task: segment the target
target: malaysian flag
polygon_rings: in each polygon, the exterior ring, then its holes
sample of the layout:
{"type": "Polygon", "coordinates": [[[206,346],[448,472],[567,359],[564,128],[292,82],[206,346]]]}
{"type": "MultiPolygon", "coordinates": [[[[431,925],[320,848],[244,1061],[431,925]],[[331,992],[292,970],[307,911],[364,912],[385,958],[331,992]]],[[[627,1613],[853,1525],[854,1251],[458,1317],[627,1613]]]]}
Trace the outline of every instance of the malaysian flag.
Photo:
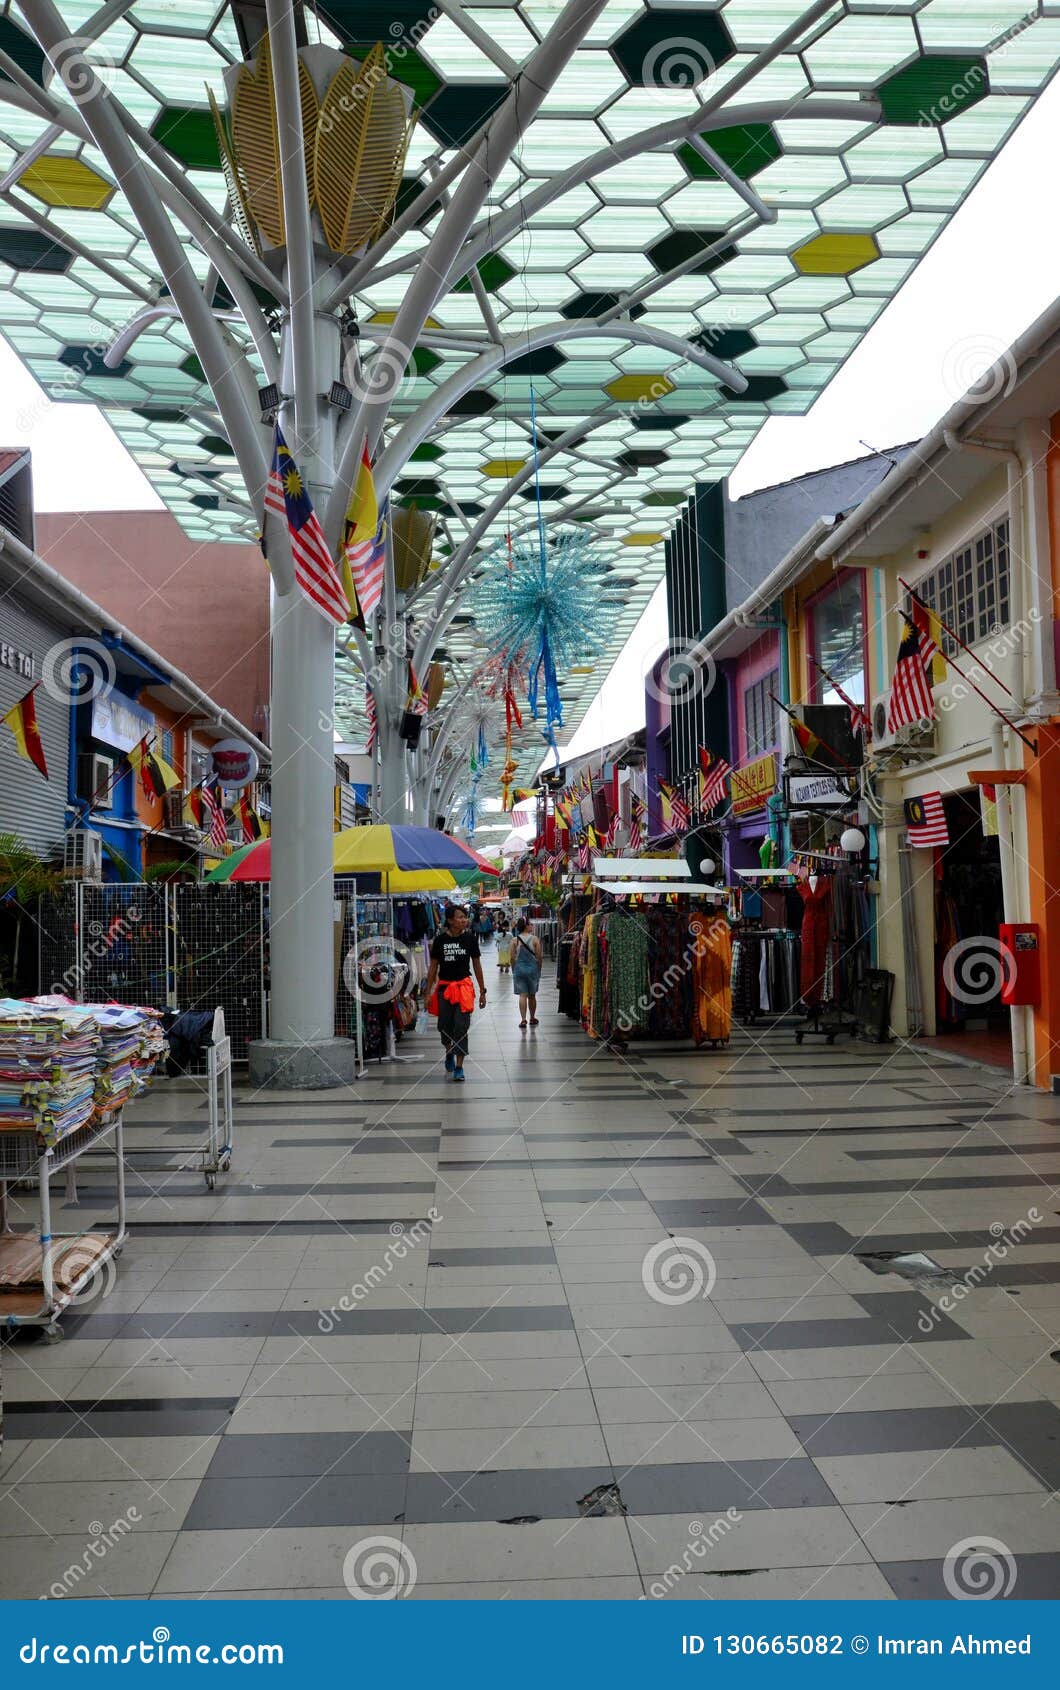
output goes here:
{"type": "Polygon", "coordinates": [[[603,841],[605,849],[614,849],[617,844],[620,825],[620,819],[617,811],[611,818],[603,841]]]}
{"type": "MultiPolygon", "coordinates": [[[[408,693],[407,708],[410,713],[425,716],[428,711],[428,698],[420,683],[414,667],[411,660],[408,665],[408,693]]],[[[488,761],[488,752],[484,760],[480,751],[478,762],[488,761]]],[[[480,729],[480,745],[482,741],[482,734],[480,729]]]]}
{"type": "Polygon", "coordinates": [[[937,648],[925,633],[917,628],[910,619],[906,619],[899,649],[887,712],[887,728],[891,734],[903,726],[912,726],[920,722],[933,720],[936,715],[930,676],[937,648]]]}
{"type": "Polygon", "coordinates": [[[303,481],[277,423],[275,431],[274,456],[265,494],[265,509],[285,519],[290,538],[296,583],[315,608],[336,626],[344,623],[350,615],[351,607],[303,481]]]}
{"type": "Polygon", "coordinates": [[[583,871],[589,870],[591,863],[591,849],[587,834],[582,837],[577,849],[577,860],[579,869],[583,871]]]}
{"type": "Polygon", "coordinates": [[[367,729],[366,752],[371,753],[374,749],[378,732],[378,719],[374,691],[370,685],[366,685],[365,700],[365,711],[367,723],[367,729]]]}
{"type": "Polygon", "coordinates": [[[646,804],[638,795],[632,794],[630,804],[629,847],[631,851],[639,851],[644,844],[645,834],[644,826],[646,815],[646,804]]]}
{"type": "Polygon", "coordinates": [[[374,534],[363,540],[353,540],[353,524],[347,519],[343,548],[344,562],[350,572],[361,617],[365,620],[372,616],[380,604],[383,591],[385,564],[385,530],[386,506],[374,534]]]}
{"type": "Polygon", "coordinates": [[[725,782],[731,771],[728,762],[723,758],[713,758],[710,752],[700,746],[698,754],[700,767],[697,773],[699,808],[704,813],[712,810],[726,797],[725,782]]]}
{"type": "Polygon", "coordinates": [[[220,786],[203,784],[202,797],[204,814],[209,826],[209,842],[218,850],[223,849],[227,841],[227,827],[223,802],[223,792],[220,786]]]}
{"type": "Polygon", "coordinates": [[[903,808],[909,846],[919,848],[943,847],[949,844],[949,835],[942,795],[938,792],[934,792],[905,800],[903,808]]]}

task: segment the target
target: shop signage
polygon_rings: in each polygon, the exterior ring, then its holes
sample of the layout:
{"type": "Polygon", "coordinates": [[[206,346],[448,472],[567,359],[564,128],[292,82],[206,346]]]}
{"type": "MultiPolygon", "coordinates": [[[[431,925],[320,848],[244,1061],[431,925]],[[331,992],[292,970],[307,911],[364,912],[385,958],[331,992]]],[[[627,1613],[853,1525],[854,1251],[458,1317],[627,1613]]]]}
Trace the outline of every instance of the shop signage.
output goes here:
{"type": "Polygon", "coordinates": [[[210,748],[211,777],[225,787],[239,788],[252,783],[257,775],[259,764],[257,754],[252,748],[240,740],[233,738],[219,741],[210,748]]]}
{"type": "Polygon", "coordinates": [[[91,737],[97,741],[124,751],[130,751],[156,727],[153,716],[130,699],[111,691],[101,693],[92,700],[91,737]]]}
{"type": "Polygon", "coordinates": [[[7,642],[0,642],[0,668],[12,671],[23,678],[32,679],[34,671],[34,659],[32,653],[17,648],[7,642]]]}
{"type": "Polygon", "coordinates": [[[751,813],[764,807],[776,788],[777,779],[775,754],[769,753],[753,762],[731,772],[730,779],[730,790],[732,814],[738,816],[751,813]]]}
{"type": "Polygon", "coordinates": [[[831,810],[849,808],[852,800],[850,791],[839,784],[833,775],[824,773],[819,775],[809,774],[792,774],[788,776],[788,803],[791,808],[820,809],[831,810]]]}

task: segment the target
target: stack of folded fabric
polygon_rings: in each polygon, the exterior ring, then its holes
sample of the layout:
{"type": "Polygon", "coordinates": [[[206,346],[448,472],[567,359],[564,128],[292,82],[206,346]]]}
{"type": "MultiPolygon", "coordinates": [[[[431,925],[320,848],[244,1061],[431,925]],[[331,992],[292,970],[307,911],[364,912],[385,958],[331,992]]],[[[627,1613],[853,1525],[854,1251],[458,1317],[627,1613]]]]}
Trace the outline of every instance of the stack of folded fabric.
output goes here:
{"type": "Polygon", "coordinates": [[[45,1144],[52,1145],[90,1121],[94,1115],[97,1062],[103,1043],[96,1018],[87,1006],[43,1004],[22,1000],[4,999],[0,1001],[0,1131],[35,1131],[45,1144]]]}
{"type": "Polygon", "coordinates": [[[62,1015],[90,1017],[98,1028],[100,1039],[94,1070],[94,1099],[97,1118],[113,1113],[147,1086],[156,1064],[166,1049],[160,1012],[152,1009],[112,1004],[80,1005],[60,996],[54,995],[29,1000],[33,1006],[62,1015]]]}

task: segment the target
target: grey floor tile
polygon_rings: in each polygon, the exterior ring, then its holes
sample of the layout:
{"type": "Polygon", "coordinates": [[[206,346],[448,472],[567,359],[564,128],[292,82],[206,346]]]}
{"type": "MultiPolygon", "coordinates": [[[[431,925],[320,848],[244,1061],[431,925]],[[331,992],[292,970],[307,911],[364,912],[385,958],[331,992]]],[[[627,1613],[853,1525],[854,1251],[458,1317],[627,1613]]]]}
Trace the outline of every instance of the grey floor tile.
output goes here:
{"type": "Polygon", "coordinates": [[[596,1576],[635,1575],[637,1569],[625,1520],[620,1518],[547,1520],[521,1525],[476,1523],[408,1525],[403,1536],[404,1547],[414,1557],[420,1578],[429,1583],[463,1582],[596,1576]]]}
{"type": "Polygon", "coordinates": [[[532,1467],[545,1469],[608,1466],[610,1459],[603,1434],[597,1425],[563,1427],[487,1428],[475,1430],[417,1430],[413,1438],[411,1472],[481,1471],[532,1467]]]}
{"type": "Polygon", "coordinates": [[[953,1546],[975,1535],[997,1538],[1016,1556],[1023,1552],[1060,1552],[1060,1503],[1054,1500],[1041,1507],[1024,1492],[1009,1496],[994,1494],[984,1496],[913,1501],[898,1509],[875,1503],[847,1505],[848,1515],[877,1562],[944,1557],[953,1546]]]}
{"type": "Polygon", "coordinates": [[[527,1468],[488,1472],[413,1472],[409,1479],[405,1515],[408,1524],[482,1521],[497,1523],[519,1519],[540,1518],[575,1520],[582,1516],[581,1502],[602,1486],[614,1485],[614,1473],[609,1465],[590,1468],[558,1469],[527,1468]]]}
{"type": "Polygon", "coordinates": [[[716,1574],[692,1572],[674,1581],[663,1578],[645,1581],[648,1599],[719,1601],[868,1601],[895,1600],[895,1593],[879,1569],[869,1564],[842,1564],[834,1567],[787,1567],[777,1570],[745,1570],[716,1574]]]}
{"type": "Polygon", "coordinates": [[[256,1528],[180,1532],[155,1587],[156,1595],[175,1595],[208,1592],[234,1594],[259,1588],[291,1590],[335,1587],[343,1582],[343,1568],[347,1555],[359,1540],[374,1534],[395,1536],[392,1520],[356,1526],[279,1527],[266,1533],[256,1528]]]}
{"type": "Polygon", "coordinates": [[[7,1600],[23,1600],[101,1597],[145,1597],[152,1591],[161,1568],[178,1536],[174,1531],[135,1532],[117,1537],[105,1557],[99,1559],[86,1553],[85,1533],[50,1537],[43,1534],[6,1538],[0,1546],[0,1582],[7,1600]]]}
{"type": "Polygon", "coordinates": [[[133,1473],[111,1480],[49,1480],[45,1464],[34,1469],[24,1480],[16,1478],[0,1490],[0,1539],[40,1533],[52,1538],[80,1533],[88,1539],[100,1525],[106,1532],[118,1521],[118,1533],[179,1531],[199,1485],[197,1477],[147,1481],[133,1473]]]}
{"type": "Polygon", "coordinates": [[[840,1503],[899,1502],[937,1498],[977,1497],[994,1494],[1009,1495],[1027,1492],[1045,1496],[1044,1488],[1004,1448],[986,1447],[908,1451],[870,1455],[819,1457],[815,1463],[840,1503]]]}
{"type": "Polygon", "coordinates": [[[789,1509],[754,1510],[735,1517],[727,1529],[706,1533],[707,1524],[692,1510],[631,1520],[631,1534],[638,1565],[647,1582],[662,1574],[697,1542],[705,1542],[705,1553],[700,1557],[692,1550],[691,1562],[705,1574],[741,1570],[774,1570],[785,1567],[808,1568],[873,1561],[843,1509],[835,1505],[789,1509]]]}
{"type": "Polygon", "coordinates": [[[378,1521],[402,1522],[404,1511],[406,1480],[405,1473],[339,1473],[325,1470],[315,1477],[270,1475],[236,1478],[207,1478],[200,1484],[184,1524],[184,1530],[223,1530],[245,1528],[265,1530],[369,1524],[378,1521]]]}
{"type": "MultiPolygon", "coordinates": [[[[1009,1566],[1002,1562],[997,1573],[990,1571],[988,1587],[997,1599],[1055,1601],[1060,1582],[1060,1555],[1053,1553],[1023,1553],[1014,1559],[1014,1579],[1009,1586],[1009,1566]]],[[[906,1601],[952,1599],[951,1590],[944,1578],[945,1560],[914,1559],[905,1561],[882,1563],[879,1569],[898,1599],[906,1601]]],[[[973,1583],[973,1590],[983,1588],[973,1583]]]]}
{"type": "Polygon", "coordinates": [[[210,1479],[240,1479],[264,1476],[312,1478],[324,1473],[340,1476],[351,1474],[400,1474],[408,1471],[410,1455],[410,1434],[384,1430],[341,1432],[242,1433],[237,1424],[230,1435],[219,1440],[209,1466],[210,1479]]]}
{"type": "Polygon", "coordinates": [[[641,1580],[635,1575],[615,1575],[584,1578],[513,1579],[507,1582],[447,1583],[417,1583],[410,1595],[413,1600],[441,1601],[446,1600],[471,1601],[633,1601],[641,1599],[643,1592],[641,1580]]]}

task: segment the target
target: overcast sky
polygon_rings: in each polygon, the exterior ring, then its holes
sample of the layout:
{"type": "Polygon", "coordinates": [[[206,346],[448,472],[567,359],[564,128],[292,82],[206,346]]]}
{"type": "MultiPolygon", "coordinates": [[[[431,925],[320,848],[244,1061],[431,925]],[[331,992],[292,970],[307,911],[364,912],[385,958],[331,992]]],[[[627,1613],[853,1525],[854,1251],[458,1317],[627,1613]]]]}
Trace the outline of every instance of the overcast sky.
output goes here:
{"type": "MultiPolygon", "coordinates": [[[[980,374],[1054,299],[1060,274],[1060,225],[1054,179],[1060,118],[1060,79],[1055,81],[1024,121],[930,252],[806,417],[773,419],[762,430],[730,480],[736,496],[924,434],[980,374]]],[[[50,404],[6,343],[0,340],[0,445],[28,444],[31,448],[38,510],[160,508],[160,501],[98,411],[82,404],[50,404]]],[[[644,724],[641,679],[666,639],[665,597],[661,586],[567,749],[581,754],[644,724]]]]}

